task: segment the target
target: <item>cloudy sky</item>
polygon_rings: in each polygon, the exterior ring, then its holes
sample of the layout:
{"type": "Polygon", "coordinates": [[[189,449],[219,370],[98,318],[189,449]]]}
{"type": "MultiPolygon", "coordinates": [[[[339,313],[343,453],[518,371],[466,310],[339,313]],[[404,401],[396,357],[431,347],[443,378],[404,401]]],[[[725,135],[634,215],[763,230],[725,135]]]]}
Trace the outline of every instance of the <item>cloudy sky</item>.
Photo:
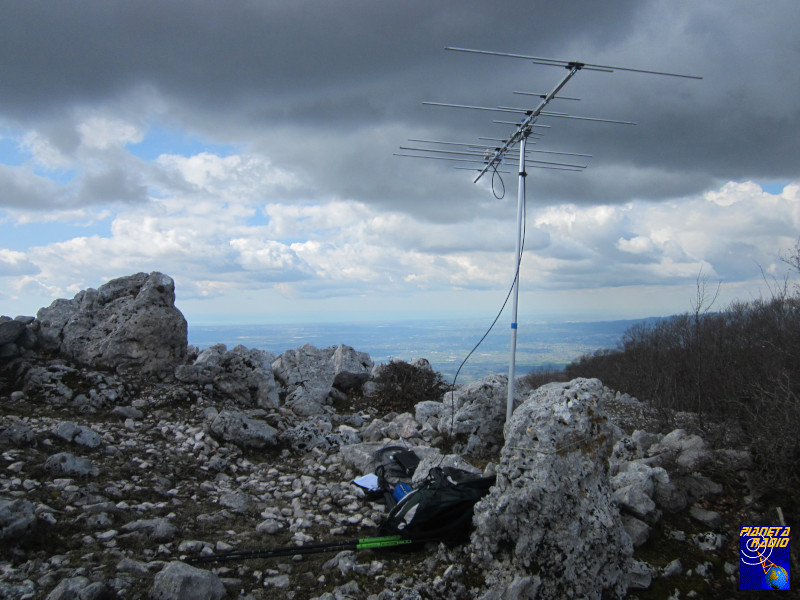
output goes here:
{"type": "Polygon", "coordinates": [[[423,101],[532,108],[536,100],[513,91],[549,92],[567,71],[522,60],[445,51],[447,45],[703,76],[696,80],[631,73],[580,71],[561,93],[581,100],[555,100],[551,110],[585,116],[634,121],[636,126],[545,117],[534,149],[591,154],[582,173],[528,168],[527,223],[521,278],[520,320],[597,319],[664,315],[689,310],[699,276],[721,291],[719,303],[757,297],[785,278],[787,269],[779,257],[797,242],[800,226],[800,11],[796,1],[503,1],[257,0],[236,2],[99,0],[75,2],[6,1],[0,23],[0,315],[34,314],[39,307],[121,275],[159,270],[176,279],[177,304],[191,324],[494,316],[512,282],[517,183],[514,173],[472,184],[474,173],[453,168],[460,163],[393,156],[413,138],[476,143],[480,137],[507,137],[515,127],[491,122],[509,115],[422,105],[423,101]]]}

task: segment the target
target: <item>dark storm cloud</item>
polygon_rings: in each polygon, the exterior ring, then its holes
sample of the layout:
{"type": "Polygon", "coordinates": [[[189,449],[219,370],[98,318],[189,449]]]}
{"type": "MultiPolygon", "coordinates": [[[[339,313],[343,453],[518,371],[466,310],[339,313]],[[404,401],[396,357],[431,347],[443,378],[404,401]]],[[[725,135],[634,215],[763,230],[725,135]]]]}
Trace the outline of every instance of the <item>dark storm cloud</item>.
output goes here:
{"type": "Polygon", "coordinates": [[[83,3],[21,2],[5,10],[0,27],[0,113],[25,127],[53,128],[80,106],[122,106],[143,89],[151,90],[165,105],[160,115],[219,142],[248,146],[268,155],[276,166],[294,171],[321,196],[353,198],[442,219],[465,218],[486,205],[488,190],[471,184],[470,174],[441,165],[390,157],[393,151],[413,135],[472,142],[477,136],[507,136],[511,128],[492,124],[490,114],[422,106],[423,100],[489,105],[525,103],[513,90],[547,91],[563,76],[564,70],[532,65],[526,61],[444,52],[445,44],[702,75],[702,82],[627,73],[580,72],[564,92],[583,99],[553,108],[584,115],[638,121],[635,127],[553,119],[543,145],[595,155],[586,174],[538,175],[536,193],[542,202],[615,202],[698,193],[729,179],[790,180],[798,178],[800,111],[797,104],[800,80],[795,76],[800,50],[796,35],[800,18],[795,2],[568,2],[382,2],[371,1],[308,2],[122,2],[106,0],[83,3]]]}

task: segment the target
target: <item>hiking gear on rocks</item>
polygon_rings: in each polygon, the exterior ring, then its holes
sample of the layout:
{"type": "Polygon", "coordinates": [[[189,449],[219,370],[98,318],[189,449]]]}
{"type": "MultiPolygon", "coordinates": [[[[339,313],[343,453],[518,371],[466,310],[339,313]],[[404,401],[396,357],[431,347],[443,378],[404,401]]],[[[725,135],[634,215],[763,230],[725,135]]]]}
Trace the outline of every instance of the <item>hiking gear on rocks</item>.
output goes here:
{"type": "Polygon", "coordinates": [[[468,539],[472,526],[472,516],[475,503],[487,494],[496,480],[495,476],[481,477],[463,470],[450,467],[434,467],[421,485],[404,496],[389,513],[379,529],[379,534],[386,536],[397,535],[409,540],[420,542],[433,540],[454,543],[462,542],[468,539]]]}

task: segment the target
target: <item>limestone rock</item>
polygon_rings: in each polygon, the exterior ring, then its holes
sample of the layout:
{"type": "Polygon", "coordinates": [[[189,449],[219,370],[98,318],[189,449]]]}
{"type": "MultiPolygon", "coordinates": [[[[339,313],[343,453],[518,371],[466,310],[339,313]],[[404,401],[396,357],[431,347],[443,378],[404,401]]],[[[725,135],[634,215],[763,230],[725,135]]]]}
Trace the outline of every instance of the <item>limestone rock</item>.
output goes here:
{"type": "Polygon", "coordinates": [[[123,372],[136,372],[141,374],[170,375],[176,366],[185,360],[187,352],[187,324],[183,316],[174,305],[175,296],[173,279],[161,273],[155,272],[148,274],[142,273],[109,281],[96,290],[91,288],[79,292],[72,300],[60,299],[53,302],[49,307],[40,309],[36,317],[40,323],[39,342],[43,349],[57,352],[78,364],[123,372]]]}
{"type": "Polygon", "coordinates": [[[125,524],[121,529],[126,532],[140,532],[149,539],[155,542],[165,542],[173,540],[178,532],[177,528],[166,518],[155,518],[153,519],[141,519],[125,524]]]}
{"type": "Polygon", "coordinates": [[[17,543],[29,537],[36,530],[37,520],[33,503],[23,499],[12,500],[0,498],[0,540],[6,543],[17,543]]]}
{"type": "Polygon", "coordinates": [[[74,422],[66,421],[60,423],[55,431],[55,435],[68,442],[72,442],[90,448],[96,448],[100,446],[102,442],[102,438],[98,433],[87,427],[76,425],[74,422]]]}
{"type": "Polygon", "coordinates": [[[218,392],[233,400],[237,404],[244,407],[277,408],[279,402],[278,391],[272,370],[272,363],[275,359],[274,355],[257,349],[251,349],[238,345],[229,351],[224,344],[217,344],[201,351],[192,365],[180,365],[175,372],[176,378],[182,382],[201,384],[213,384],[218,392]]]}
{"type": "Polygon", "coordinates": [[[151,591],[151,597],[155,600],[220,600],[225,594],[225,589],[218,576],[209,571],[196,568],[181,562],[176,561],[170,563],[161,571],[155,577],[151,591]]]}
{"type": "Polygon", "coordinates": [[[706,447],[704,440],[698,435],[688,434],[684,429],[676,429],[665,436],[658,442],[652,445],[647,452],[648,456],[657,457],[657,464],[661,466],[673,466],[682,473],[690,473],[701,468],[710,462],[712,458],[712,454],[706,447]]]}
{"type": "Polygon", "coordinates": [[[307,344],[299,348],[285,352],[271,364],[275,377],[287,390],[286,405],[299,415],[308,416],[320,413],[313,405],[321,406],[329,403],[329,396],[333,387],[345,391],[357,386],[367,380],[374,364],[366,353],[360,353],[348,346],[344,345],[322,349],[307,344]]]}
{"type": "Polygon", "coordinates": [[[549,384],[539,389],[515,411],[506,429],[506,442],[497,471],[497,484],[475,508],[472,544],[474,559],[486,573],[486,591],[499,595],[518,578],[531,577],[531,569],[536,565],[536,575],[524,587],[538,590],[538,598],[586,597],[599,599],[605,591],[621,596],[626,588],[625,574],[630,566],[632,543],[622,524],[608,478],[608,461],[612,448],[611,430],[603,411],[604,388],[598,380],[577,379],[568,383],[549,384]]]}
{"type": "Polygon", "coordinates": [[[412,478],[412,486],[417,486],[424,481],[433,467],[452,467],[473,473],[478,476],[482,475],[481,470],[468,463],[461,456],[453,454],[442,456],[438,452],[432,453],[422,457],[416,469],[412,478]]]}
{"type": "Polygon", "coordinates": [[[669,483],[669,477],[666,471],[660,467],[653,468],[643,461],[637,460],[626,464],[626,470],[616,475],[611,478],[611,485],[614,490],[615,500],[626,510],[631,514],[650,523],[654,523],[658,521],[661,515],[653,499],[655,492],[656,484],[665,485],[669,483]]]}
{"type": "Polygon", "coordinates": [[[503,445],[503,428],[505,424],[508,380],[505,375],[491,375],[461,388],[452,393],[445,394],[438,420],[438,431],[448,436],[462,436],[468,438],[467,446],[464,450],[464,454],[478,454],[494,446],[498,447],[503,445]]]}
{"type": "Polygon", "coordinates": [[[34,445],[36,441],[36,437],[34,432],[28,425],[23,422],[15,422],[0,432],[0,447],[5,446],[9,446],[13,447],[34,445]]]}
{"type": "Polygon", "coordinates": [[[245,413],[236,411],[222,410],[210,425],[211,432],[223,440],[244,448],[252,448],[261,449],[276,445],[278,432],[266,422],[248,417],[245,413]]]}
{"type": "Polygon", "coordinates": [[[45,470],[52,475],[58,477],[64,476],[71,477],[94,477],[98,475],[99,471],[97,467],[88,459],[65,452],[61,452],[48,457],[44,464],[45,470]]]}

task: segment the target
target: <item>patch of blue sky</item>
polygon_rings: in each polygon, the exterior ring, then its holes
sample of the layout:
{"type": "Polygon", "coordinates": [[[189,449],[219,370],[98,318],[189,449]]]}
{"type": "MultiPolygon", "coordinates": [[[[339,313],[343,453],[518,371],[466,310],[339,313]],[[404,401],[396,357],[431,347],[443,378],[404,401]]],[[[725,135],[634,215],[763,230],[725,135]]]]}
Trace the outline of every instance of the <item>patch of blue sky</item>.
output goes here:
{"type": "Polygon", "coordinates": [[[170,129],[155,125],[149,127],[142,141],[134,144],[129,144],[125,147],[133,155],[148,161],[157,159],[160,155],[167,154],[185,156],[193,156],[205,152],[225,157],[233,154],[237,151],[235,145],[213,143],[198,135],[175,129],[170,129]]]}
{"type": "Polygon", "coordinates": [[[790,183],[785,181],[780,181],[776,182],[760,182],[759,184],[762,190],[767,193],[775,195],[781,194],[783,191],[783,189],[790,183]]]}
{"type": "Polygon", "coordinates": [[[35,174],[41,177],[46,178],[62,186],[67,184],[74,180],[77,174],[77,171],[70,169],[53,169],[42,166],[43,165],[34,164],[32,169],[35,174]]]}
{"type": "Polygon", "coordinates": [[[89,237],[93,236],[110,237],[111,233],[111,220],[96,221],[88,225],[57,223],[43,223],[39,222],[35,223],[14,225],[2,223],[2,217],[0,217],[0,248],[24,252],[35,246],[42,246],[65,241],[80,237],[89,237]]]}
{"type": "Polygon", "coordinates": [[[25,153],[20,150],[19,143],[17,139],[13,137],[0,134],[0,164],[11,166],[19,166],[25,163],[29,159],[29,154],[25,153]]]}

